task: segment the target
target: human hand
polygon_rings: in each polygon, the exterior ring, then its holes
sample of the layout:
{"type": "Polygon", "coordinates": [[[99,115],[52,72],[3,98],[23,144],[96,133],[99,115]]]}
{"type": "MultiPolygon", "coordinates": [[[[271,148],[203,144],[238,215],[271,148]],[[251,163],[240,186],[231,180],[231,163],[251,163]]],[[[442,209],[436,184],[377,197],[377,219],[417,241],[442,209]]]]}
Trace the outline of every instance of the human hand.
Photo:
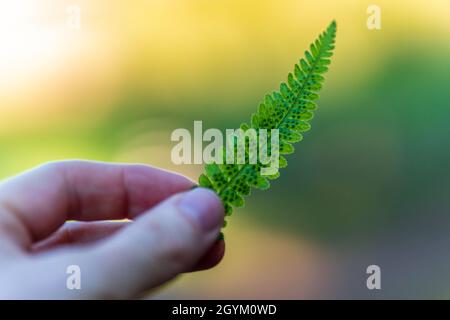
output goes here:
{"type": "Polygon", "coordinates": [[[208,268],[218,264],[224,253],[224,242],[216,240],[223,222],[223,207],[218,197],[211,191],[200,188],[192,190],[193,182],[179,175],[143,165],[110,164],[84,161],[65,161],[46,164],[0,183],[0,298],[15,299],[81,299],[132,298],[171,279],[180,273],[208,268]],[[81,290],[70,290],[66,287],[67,269],[71,265],[79,266],[81,271],[81,290]],[[128,218],[134,221],[113,221],[128,218]]]}

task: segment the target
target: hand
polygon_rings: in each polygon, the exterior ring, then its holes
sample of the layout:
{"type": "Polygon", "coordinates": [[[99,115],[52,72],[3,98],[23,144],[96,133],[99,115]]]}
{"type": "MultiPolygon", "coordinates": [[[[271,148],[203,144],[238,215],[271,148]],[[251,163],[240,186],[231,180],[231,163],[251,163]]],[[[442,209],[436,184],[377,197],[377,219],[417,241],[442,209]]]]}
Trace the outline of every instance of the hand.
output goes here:
{"type": "Polygon", "coordinates": [[[0,298],[30,299],[79,299],[132,298],[169,280],[181,273],[212,267],[220,261],[224,252],[224,242],[217,240],[224,217],[223,207],[218,197],[211,191],[201,188],[191,190],[193,182],[179,175],[143,165],[127,165],[77,161],[49,163],[0,183],[0,298]],[[66,285],[68,276],[67,269],[71,265],[80,266],[81,289],[69,290],[66,285]]]}

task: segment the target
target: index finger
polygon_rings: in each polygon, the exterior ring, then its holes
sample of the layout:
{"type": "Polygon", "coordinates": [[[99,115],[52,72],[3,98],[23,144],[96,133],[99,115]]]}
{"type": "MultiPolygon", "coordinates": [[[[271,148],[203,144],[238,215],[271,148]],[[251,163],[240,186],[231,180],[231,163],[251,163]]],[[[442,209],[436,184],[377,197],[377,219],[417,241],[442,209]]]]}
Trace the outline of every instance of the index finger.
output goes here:
{"type": "Polygon", "coordinates": [[[85,221],[100,220],[110,220],[132,218],[145,211],[164,199],[175,193],[184,191],[195,185],[192,181],[180,175],[145,165],[127,164],[113,164],[84,161],[63,161],[46,164],[0,183],[0,229],[1,233],[15,237],[23,244],[30,244],[35,241],[43,239],[56,230],[67,220],[81,220],[85,221]]]}

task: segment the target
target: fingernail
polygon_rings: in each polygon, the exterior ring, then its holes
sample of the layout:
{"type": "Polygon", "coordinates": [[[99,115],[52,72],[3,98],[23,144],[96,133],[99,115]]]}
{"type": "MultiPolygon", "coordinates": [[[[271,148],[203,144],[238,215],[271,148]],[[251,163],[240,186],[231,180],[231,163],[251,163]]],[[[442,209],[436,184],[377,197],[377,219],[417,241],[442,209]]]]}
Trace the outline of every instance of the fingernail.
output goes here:
{"type": "Polygon", "coordinates": [[[187,215],[191,219],[195,220],[202,228],[205,231],[209,231],[222,225],[224,216],[224,211],[223,206],[219,198],[213,191],[203,188],[197,188],[186,193],[179,202],[179,205],[183,213],[187,215]]]}

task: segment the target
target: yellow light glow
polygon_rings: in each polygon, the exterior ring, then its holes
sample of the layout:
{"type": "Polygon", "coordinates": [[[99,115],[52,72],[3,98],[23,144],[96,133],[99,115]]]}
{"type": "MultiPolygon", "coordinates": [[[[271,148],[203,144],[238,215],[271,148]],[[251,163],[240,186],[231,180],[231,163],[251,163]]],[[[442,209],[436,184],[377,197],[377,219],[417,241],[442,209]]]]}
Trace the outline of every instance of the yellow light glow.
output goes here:
{"type": "Polygon", "coordinates": [[[37,11],[36,2],[28,0],[7,0],[0,2],[0,89],[4,92],[12,91],[26,84],[39,69],[52,61],[59,56],[64,46],[63,28],[58,28],[46,27],[37,23],[36,18],[37,11]]]}

